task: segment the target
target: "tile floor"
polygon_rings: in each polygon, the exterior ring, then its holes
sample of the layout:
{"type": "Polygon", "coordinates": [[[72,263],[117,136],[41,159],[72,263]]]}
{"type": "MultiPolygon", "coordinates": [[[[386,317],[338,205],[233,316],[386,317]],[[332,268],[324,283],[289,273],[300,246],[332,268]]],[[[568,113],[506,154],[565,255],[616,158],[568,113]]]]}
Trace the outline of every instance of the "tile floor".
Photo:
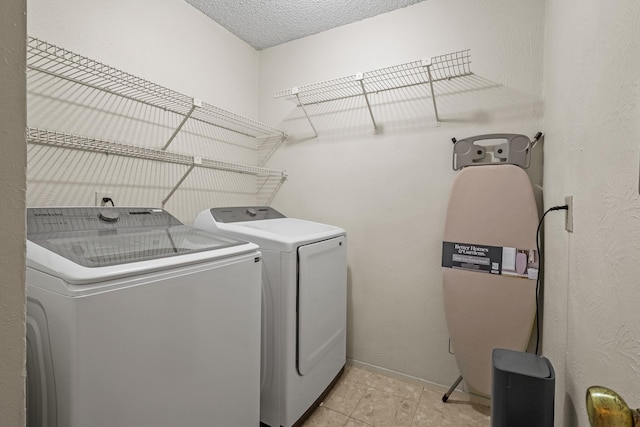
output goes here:
{"type": "Polygon", "coordinates": [[[442,401],[443,392],[430,389],[351,366],[346,366],[345,371],[338,382],[322,403],[304,423],[302,427],[358,427],[375,426],[386,427],[401,426],[414,427],[430,426],[445,427],[449,426],[462,427],[490,427],[490,407],[470,402],[467,396],[461,393],[454,393],[445,405],[442,401]]]}

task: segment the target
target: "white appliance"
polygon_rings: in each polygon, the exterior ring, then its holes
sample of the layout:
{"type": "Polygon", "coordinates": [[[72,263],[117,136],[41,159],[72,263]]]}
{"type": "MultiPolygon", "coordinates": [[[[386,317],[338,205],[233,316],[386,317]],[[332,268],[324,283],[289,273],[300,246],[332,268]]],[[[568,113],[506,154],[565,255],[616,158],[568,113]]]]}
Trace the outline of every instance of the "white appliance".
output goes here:
{"type": "Polygon", "coordinates": [[[237,241],[183,225],[164,210],[139,208],[29,208],[27,212],[27,355],[28,425],[42,427],[92,427],[259,426],[261,272],[261,255],[256,244],[237,241]]]}
{"type": "Polygon", "coordinates": [[[286,217],[271,207],[231,207],[206,210],[196,216],[194,226],[258,244],[263,255],[263,297],[261,407],[260,412],[261,422],[267,425],[289,427],[306,418],[320,402],[343,370],[346,360],[346,299],[347,291],[346,232],[339,227],[286,217]]]}

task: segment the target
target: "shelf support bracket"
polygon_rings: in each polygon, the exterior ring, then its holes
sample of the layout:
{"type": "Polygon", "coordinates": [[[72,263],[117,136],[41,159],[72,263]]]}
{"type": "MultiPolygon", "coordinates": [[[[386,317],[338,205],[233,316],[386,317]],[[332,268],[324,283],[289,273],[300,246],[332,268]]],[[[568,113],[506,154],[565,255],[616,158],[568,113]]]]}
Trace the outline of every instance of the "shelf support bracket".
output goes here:
{"type": "MultiPolygon", "coordinates": [[[[286,171],[283,171],[275,187],[271,192],[269,196],[263,203],[267,206],[269,206],[288,177],[286,171]]],[[[265,180],[258,190],[257,194],[260,195],[264,188],[268,180],[265,180]]]]}
{"type": "Polygon", "coordinates": [[[292,87],[291,91],[296,97],[298,104],[302,109],[310,125],[313,130],[315,137],[319,137],[317,131],[312,122],[308,114],[304,104],[302,102],[299,96],[299,91],[298,87],[292,87]]]}
{"type": "Polygon", "coordinates": [[[187,121],[191,116],[195,109],[203,105],[201,99],[193,98],[192,100],[192,104],[191,108],[187,114],[186,114],[181,122],[175,130],[169,139],[161,149],[164,152],[173,141],[187,121]]]}
{"type": "Polygon", "coordinates": [[[355,75],[355,81],[359,81],[367,106],[373,125],[374,129],[374,134],[378,134],[378,130],[376,122],[374,117],[367,93],[365,89],[364,82],[363,83],[364,78],[363,73],[359,73],[355,75]]]}
{"type": "Polygon", "coordinates": [[[274,137],[269,137],[258,143],[257,150],[258,148],[258,166],[263,167],[269,159],[286,139],[287,135],[285,134],[280,136],[274,137]]]}
{"type": "Polygon", "coordinates": [[[194,156],[193,164],[190,165],[188,169],[178,182],[175,185],[166,197],[162,200],[161,204],[163,209],[167,202],[173,195],[177,190],[183,183],[196,166],[202,164],[202,158],[200,157],[194,156]]]}
{"type": "Polygon", "coordinates": [[[431,70],[432,64],[430,60],[423,60],[423,65],[426,69],[428,76],[430,90],[432,98],[433,105],[436,119],[436,126],[440,126],[440,121],[438,113],[436,99],[433,84],[433,80],[431,70]]]}

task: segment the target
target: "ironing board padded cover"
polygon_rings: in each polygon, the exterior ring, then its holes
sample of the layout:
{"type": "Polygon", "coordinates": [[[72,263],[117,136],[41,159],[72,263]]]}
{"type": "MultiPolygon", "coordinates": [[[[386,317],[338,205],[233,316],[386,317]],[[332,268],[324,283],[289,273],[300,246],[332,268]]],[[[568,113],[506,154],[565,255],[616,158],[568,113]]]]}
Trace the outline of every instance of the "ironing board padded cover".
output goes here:
{"type": "MultiPolygon", "coordinates": [[[[443,294],[445,315],[453,349],[461,374],[472,390],[487,395],[491,394],[491,356],[494,348],[502,348],[524,351],[529,341],[535,316],[535,280],[443,267],[443,294]]],[[[525,171],[519,167],[511,165],[467,167],[458,172],[453,184],[449,200],[443,241],[527,249],[535,249],[538,213],[531,183],[525,171]]]]}

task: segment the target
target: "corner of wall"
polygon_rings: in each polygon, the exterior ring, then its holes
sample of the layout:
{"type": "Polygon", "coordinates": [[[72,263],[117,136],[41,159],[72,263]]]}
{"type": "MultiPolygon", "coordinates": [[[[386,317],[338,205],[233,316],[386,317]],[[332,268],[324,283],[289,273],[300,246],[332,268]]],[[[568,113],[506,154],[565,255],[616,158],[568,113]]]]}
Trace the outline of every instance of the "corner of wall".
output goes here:
{"type": "Polygon", "coordinates": [[[0,38],[3,42],[0,64],[0,73],[3,77],[0,83],[0,135],[2,139],[3,154],[0,158],[0,179],[3,184],[0,188],[0,214],[3,219],[0,228],[3,243],[0,249],[0,269],[3,273],[3,281],[0,287],[0,300],[3,308],[0,312],[0,348],[2,396],[0,400],[0,419],[5,426],[20,426],[26,423],[25,400],[25,360],[26,356],[25,333],[25,213],[26,181],[26,143],[25,139],[26,117],[26,79],[25,75],[26,51],[26,0],[16,0],[3,5],[0,17],[0,38]]]}

